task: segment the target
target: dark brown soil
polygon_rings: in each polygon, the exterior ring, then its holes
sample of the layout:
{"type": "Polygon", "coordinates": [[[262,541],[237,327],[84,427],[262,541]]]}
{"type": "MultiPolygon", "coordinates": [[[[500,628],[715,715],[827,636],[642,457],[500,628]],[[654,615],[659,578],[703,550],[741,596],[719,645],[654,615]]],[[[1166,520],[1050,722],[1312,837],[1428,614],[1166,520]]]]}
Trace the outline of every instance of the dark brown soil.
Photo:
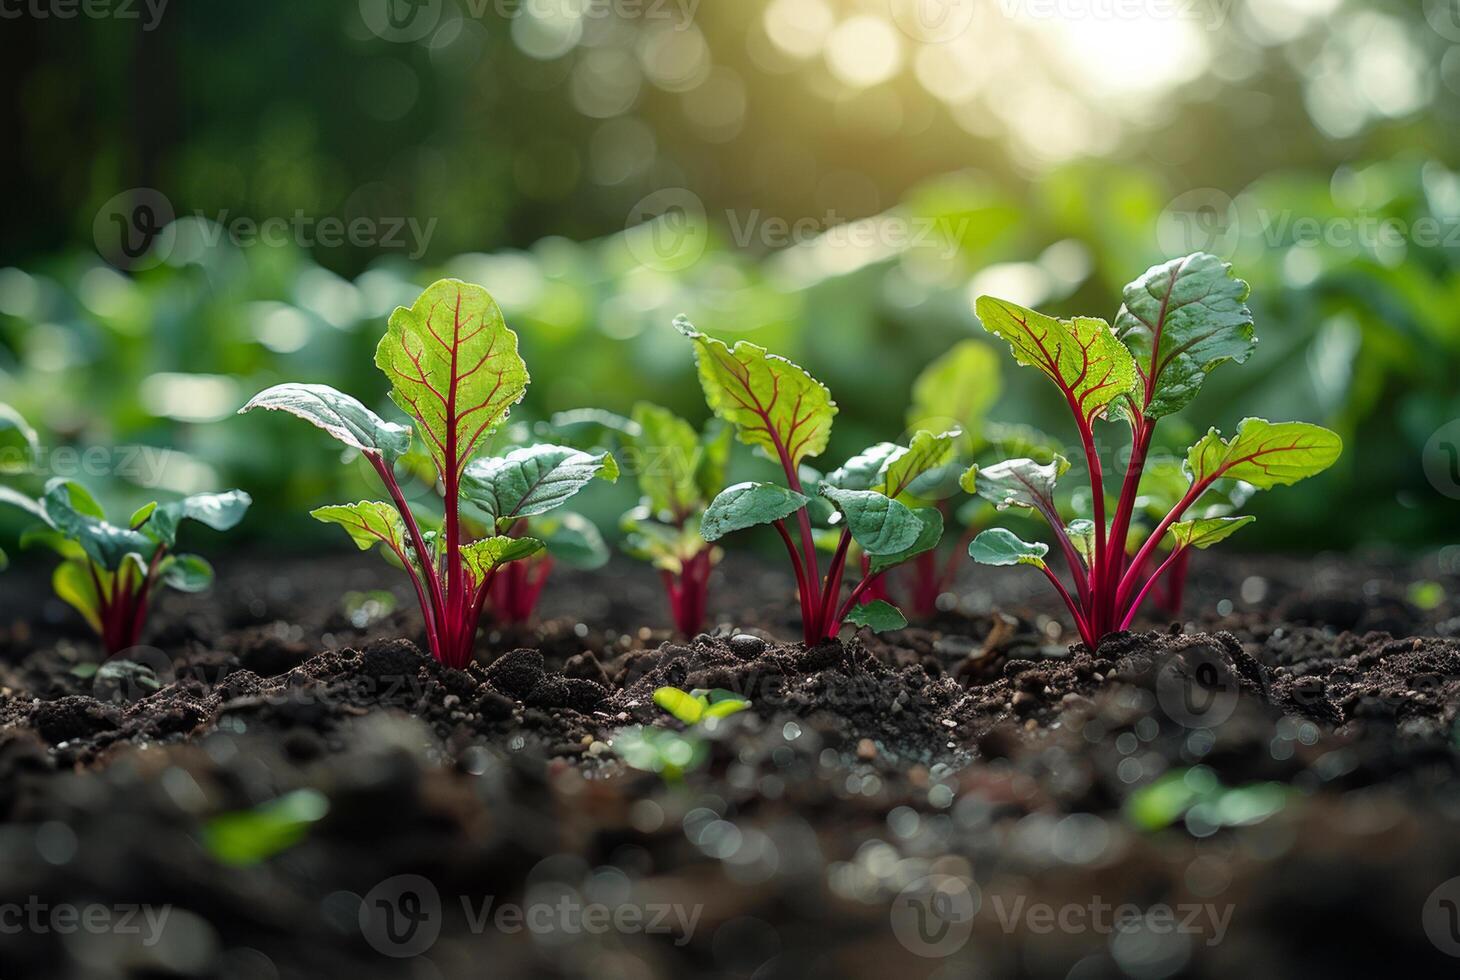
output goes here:
{"type": "Polygon", "coordinates": [[[782,574],[739,559],[722,576],[752,589],[733,594],[719,581],[716,628],[690,640],[668,635],[654,578],[627,564],[590,577],[559,576],[536,628],[484,631],[477,661],[464,671],[442,670],[418,650],[419,617],[388,569],[345,557],[287,566],[235,561],[212,596],[165,598],[137,669],[108,664],[34,575],[8,573],[0,629],[0,977],[202,977],[757,976],[1009,976],[1100,977],[1372,975],[1406,961],[1433,973],[1455,964],[1423,915],[1459,900],[1460,759],[1460,578],[1444,554],[1426,562],[1239,560],[1194,567],[1187,624],[1149,622],[1092,650],[1074,646],[1035,578],[1014,572],[967,582],[935,622],[880,637],[861,632],[811,650],[775,639],[794,635],[782,574]],[[683,728],[652,702],[659,686],[733,690],[753,708],[690,734],[703,743],[704,765],[675,780],[625,767],[610,746],[625,725],[683,728]],[[205,831],[218,818],[304,791],[328,810],[270,857],[230,866],[205,831]],[[472,918],[485,900],[527,907],[663,911],[669,928],[528,929],[472,918]],[[383,934],[367,910],[402,893],[401,874],[425,878],[410,885],[441,937],[413,959],[383,934]],[[960,883],[968,915],[941,908],[950,950],[907,930],[930,874],[960,883]],[[64,928],[53,910],[139,906],[170,912],[150,943],[148,930],[64,928]],[[1152,784],[1237,790],[1152,817],[1152,784]],[[392,589],[399,609],[372,623],[350,617],[342,593],[392,589]]]}

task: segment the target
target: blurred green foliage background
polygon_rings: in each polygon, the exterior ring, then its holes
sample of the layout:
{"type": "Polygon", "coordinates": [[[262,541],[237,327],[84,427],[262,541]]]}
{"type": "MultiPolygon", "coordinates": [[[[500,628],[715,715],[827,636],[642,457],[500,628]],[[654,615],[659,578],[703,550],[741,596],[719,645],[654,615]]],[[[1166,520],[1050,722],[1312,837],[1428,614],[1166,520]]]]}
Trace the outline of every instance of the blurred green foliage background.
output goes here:
{"type": "MultiPolygon", "coordinates": [[[[1348,451],[1324,477],[1258,498],[1248,548],[1436,547],[1453,542],[1460,471],[1460,397],[1460,10],[1429,0],[751,0],[369,0],[359,2],[135,5],[132,16],[58,16],[64,5],[35,0],[0,25],[13,94],[3,107],[7,201],[0,240],[0,393],[39,428],[47,452],[32,480],[75,475],[121,506],[164,492],[243,486],[256,500],[243,535],[298,549],[339,539],[306,517],[308,507],[374,492],[368,469],[340,466],[334,444],[305,425],[232,413],[253,392],[282,379],[331,383],[384,411],[386,385],[370,361],[388,311],[445,273],[487,285],[520,335],[534,381],[518,420],[589,405],[624,411],[643,397],[704,417],[689,348],[669,325],[678,312],[725,339],[746,337],[799,361],[831,387],[842,408],[827,466],[875,440],[898,438],[912,378],[959,337],[981,336],[971,299],[986,291],[1057,314],[1115,315],[1122,285],[1159,260],[1199,249],[1223,254],[1251,284],[1261,346],[1246,367],[1225,366],[1158,441],[1177,451],[1210,424],[1228,430],[1245,415],[1315,420],[1341,431],[1348,451]],[[139,234],[146,252],[119,250],[139,234]],[[328,234],[328,220],[360,233],[328,234]]],[[[1054,392],[1004,356],[1004,394],[991,416],[1071,435],[1054,392]]],[[[632,490],[620,486],[587,507],[610,527],[632,490]]],[[[1119,458],[1120,427],[1108,426],[1106,451],[1119,458]]],[[[0,541],[18,527],[3,514],[0,541]]]]}

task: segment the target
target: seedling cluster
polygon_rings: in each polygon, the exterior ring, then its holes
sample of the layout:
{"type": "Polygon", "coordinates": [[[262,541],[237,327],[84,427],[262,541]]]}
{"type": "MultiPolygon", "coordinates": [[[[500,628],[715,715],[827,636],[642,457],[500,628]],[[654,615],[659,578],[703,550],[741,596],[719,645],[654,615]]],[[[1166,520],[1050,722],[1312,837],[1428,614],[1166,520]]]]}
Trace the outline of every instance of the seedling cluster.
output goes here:
{"type": "MultiPolygon", "coordinates": [[[[255,395],[240,411],[279,410],[311,422],[371,464],[389,499],[320,506],[311,516],[342,527],[361,550],[379,548],[412,582],[432,656],[457,669],[471,662],[484,611],[505,623],[531,618],[555,560],[595,568],[609,557],[596,526],[562,506],[595,480],[614,482],[624,458],[642,499],[621,521],[625,551],[659,569],[675,629],[689,636],[703,629],[722,538],[757,527],[772,529],[786,551],[807,646],[835,639],[845,624],[888,631],[908,622],[893,600],[904,593],[915,616],[929,617],[952,586],[964,550],[979,564],[1035,566],[1061,596],[1087,646],[1131,625],[1148,596],[1177,612],[1190,550],[1211,547],[1254,519],[1233,514],[1253,491],[1292,483],[1328,468],[1342,451],[1338,435],[1313,424],[1245,418],[1228,439],[1213,428],[1187,451],[1181,465],[1152,456],[1159,420],[1187,407],[1215,367],[1247,361],[1256,344],[1247,286],[1213,255],[1196,254],[1154,267],[1127,287],[1113,324],[1091,316],[1059,319],[989,296],[976,301],[982,326],[1055,385],[1073,417],[1088,488],[1056,495],[1071,465],[1057,442],[1031,428],[987,420],[1001,390],[997,362],[988,344],[969,339],[928,367],[915,384],[905,440],[876,443],[825,473],[811,464],[827,450],[838,408],[829,390],[804,368],[745,339],[729,345],[679,318],[675,326],[692,346],[711,421],[702,428],[657,405],[641,401],[626,418],[590,408],[558,416],[537,430],[504,424],[530,384],[517,339],[486,289],[455,280],[439,280],[391,316],[374,358],[409,425],[386,420],[349,395],[317,383],[280,383],[255,395]],[[1044,519],[1069,584],[1045,562],[1052,544],[1026,541],[989,521],[1011,507],[1044,519]],[[1129,435],[1128,458],[1117,487],[1107,488],[1097,425],[1116,421],[1129,435]],[[728,483],[734,439],[760,452],[779,472],[778,478],[728,483]],[[401,480],[423,473],[435,492],[413,507],[401,480]],[[950,523],[961,535],[951,559],[938,548],[950,523]],[[533,430],[557,441],[534,443],[533,430]]],[[[39,522],[22,541],[51,545],[61,556],[55,591],[84,614],[111,652],[137,643],[155,587],[201,590],[213,575],[201,557],[175,552],[178,526],[188,519],[225,531],[239,523],[251,500],[238,490],[146,505],[116,525],[79,483],[56,478],[37,499],[0,485],[0,501],[23,509],[39,522]]],[[[655,700],[688,724],[745,706],[715,693],[665,690],[655,700]]],[[[8,472],[35,455],[36,435],[14,411],[0,404],[0,446],[8,472]]]]}

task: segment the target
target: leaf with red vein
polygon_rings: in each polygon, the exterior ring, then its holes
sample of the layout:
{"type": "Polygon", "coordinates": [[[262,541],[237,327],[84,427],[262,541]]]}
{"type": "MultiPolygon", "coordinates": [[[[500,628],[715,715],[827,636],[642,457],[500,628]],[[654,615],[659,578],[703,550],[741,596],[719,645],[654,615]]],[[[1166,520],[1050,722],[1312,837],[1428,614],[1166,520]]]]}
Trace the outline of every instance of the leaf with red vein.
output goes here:
{"type": "Polygon", "coordinates": [[[735,425],[740,442],[762,448],[777,460],[785,459],[795,468],[804,458],[817,456],[826,448],[837,407],[828,389],[798,365],[743,339],[732,347],[697,330],[681,316],[674,323],[681,332],[695,342],[700,378],[708,405],[716,415],[735,425]]]}
{"type": "Polygon", "coordinates": [[[1188,451],[1187,470],[1195,485],[1223,477],[1241,480],[1261,489],[1269,489],[1278,485],[1288,485],[1326,470],[1341,454],[1342,440],[1336,433],[1317,425],[1301,422],[1272,423],[1259,418],[1248,418],[1241,421],[1231,440],[1224,440],[1214,427],[1188,451]]]}
{"type": "Polygon", "coordinates": [[[1137,391],[1139,380],[1134,359],[1104,320],[1088,317],[1060,320],[1003,300],[985,296],[978,299],[975,310],[985,329],[1009,343],[1019,364],[1036,367],[1062,390],[1075,413],[1087,424],[1104,415],[1109,405],[1137,391]]]}
{"type": "Polygon", "coordinates": [[[505,420],[511,407],[523,397],[530,377],[519,353],[516,335],[506,326],[498,306],[484,288],[456,280],[441,280],[426,289],[410,308],[398,307],[390,317],[387,331],[376,350],[375,363],[392,382],[392,400],[421,423],[422,435],[444,480],[457,478],[482,438],[505,420]]]}

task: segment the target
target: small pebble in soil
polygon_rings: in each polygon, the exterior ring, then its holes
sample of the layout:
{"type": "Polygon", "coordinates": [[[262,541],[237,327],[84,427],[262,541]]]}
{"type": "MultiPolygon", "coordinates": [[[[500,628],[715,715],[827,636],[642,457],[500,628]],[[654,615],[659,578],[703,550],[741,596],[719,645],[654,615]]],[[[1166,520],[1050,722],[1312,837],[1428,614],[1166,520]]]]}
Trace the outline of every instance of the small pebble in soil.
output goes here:
{"type": "Polygon", "coordinates": [[[751,634],[740,633],[733,636],[729,642],[732,654],[742,660],[753,660],[766,650],[765,640],[751,634]]]}
{"type": "Polygon", "coordinates": [[[878,756],[878,750],[876,744],[869,738],[861,738],[857,745],[856,752],[857,758],[863,761],[872,761],[878,756]]]}

